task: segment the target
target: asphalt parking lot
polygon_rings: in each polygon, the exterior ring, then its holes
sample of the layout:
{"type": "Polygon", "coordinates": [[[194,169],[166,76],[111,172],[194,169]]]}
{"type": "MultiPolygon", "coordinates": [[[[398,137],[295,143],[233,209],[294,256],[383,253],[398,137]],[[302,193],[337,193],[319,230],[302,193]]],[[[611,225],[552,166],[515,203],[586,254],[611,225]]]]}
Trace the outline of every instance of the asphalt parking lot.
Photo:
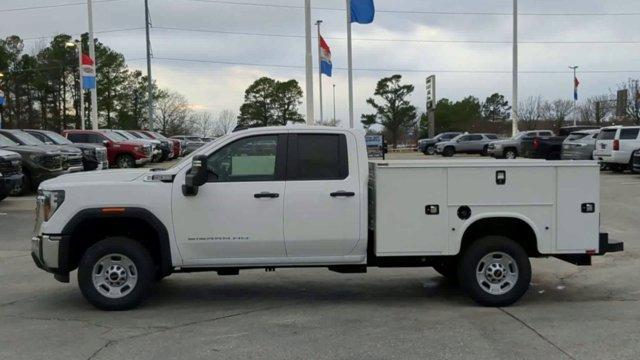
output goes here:
{"type": "MultiPolygon", "coordinates": [[[[70,284],[62,284],[35,267],[28,253],[34,214],[34,196],[10,198],[0,203],[0,359],[278,359],[640,359],[640,228],[640,175],[603,173],[601,177],[602,227],[611,237],[625,242],[625,252],[595,258],[592,267],[578,267],[553,259],[533,260],[533,283],[524,298],[512,307],[496,309],[477,307],[455,286],[430,269],[370,269],[367,274],[337,274],[324,269],[285,269],[267,273],[257,270],[241,272],[239,276],[220,277],[213,273],[176,274],[162,281],[156,288],[154,296],[138,310],[117,313],[97,311],[83,299],[76,285],[74,273],[70,284]]],[[[409,159],[420,154],[391,155],[409,159]]]]}

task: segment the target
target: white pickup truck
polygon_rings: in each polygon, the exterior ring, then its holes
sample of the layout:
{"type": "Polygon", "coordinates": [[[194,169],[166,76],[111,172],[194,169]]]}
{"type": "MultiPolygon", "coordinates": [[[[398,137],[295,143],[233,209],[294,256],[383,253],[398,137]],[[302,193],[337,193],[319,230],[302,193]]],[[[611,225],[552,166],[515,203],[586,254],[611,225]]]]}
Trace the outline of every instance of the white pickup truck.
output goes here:
{"type": "Polygon", "coordinates": [[[445,276],[458,280],[469,297],[485,306],[508,306],[526,293],[531,277],[530,257],[555,257],[579,265],[589,265],[593,256],[623,249],[622,243],[612,243],[599,229],[599,165],[589,161],[566,161],[463,159],[432,161],[369,161],[363,131],[320,127],[273,127],[238,131],[209,143],[168,170],[115,170],[65,175],[42,183],[38,191],[35,233],[32,239],[32,256],[38,267],[54,274],[58,281],[69,282],[69,273],[78,268],[78,284],[86,299],[99,308],[113,310],[133,308],[147,297],[155,281],[173,273],[210,270],[222,275],[237,275],[240,270],[262,268],[269,270],[284,267],[325,267],[340,273],[365,273],[368,267],[432,267],[445,276]]]}

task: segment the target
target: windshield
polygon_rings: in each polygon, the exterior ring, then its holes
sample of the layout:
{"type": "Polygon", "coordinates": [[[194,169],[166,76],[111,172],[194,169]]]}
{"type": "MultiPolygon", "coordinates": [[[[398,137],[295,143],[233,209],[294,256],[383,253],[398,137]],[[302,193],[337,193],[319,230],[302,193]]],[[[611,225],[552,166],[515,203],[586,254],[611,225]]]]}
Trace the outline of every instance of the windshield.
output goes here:
{"type": "Polygon", "coordinates": [[[44,145],[44,143],[32,135],[25,132],[19,131],[15,131],[17,132],[11,132],[12,135],[23,145],[31,145],[35,146],[44,145]]]}
{"type": "Polygon", "coordinates": [[[125,131],[115,131],[113,132],[125,138],[126,139],[131,139],[135,140],[137,138],[125,131]]]}
{"type": "Polygon", "coordinates": [[[0,135],[0,146],[14,146],[18,145],[18,144],[1,134],[0,135]]]}
{"type": "Polygon", "coordinates": [[[210,149],[212,144],[217,144],[225,140],[233,134],[227,134],[213,140],[209,142],[204,146],[201,147],[197,150],[185,157],[180,161],[168,169],[181,168],[187,164],[191,164],[193,155],[198,155],[202,154],[208,150],[206,149],[210,149]]]}
{"type": "Polygon", "coordinates": [[[617,130],[618,129],[605,129],[600,132],[597,138],[599,140],[613,140],[615,137],[617,130]]]}
{"type": "Polygon", "coordinates": [[[139,138],[146,139],[153,139],[155,138],[143,132],[135,132],[141,137],[139,138]]]}
{"type": "Polygon", "coordinates": [[[42,133],[48,138],[55,144],[59,145],[63,145],[74,144],[66,138],[59,134],[52,131],[46,131],[42,133]]]}
{"type": "Polygon", "coordinates": [[[160,139],[167,139],[166,137],[159,133],[155,132],[150,132],[155,138],[160,139]]]}
{"type": "Polygon", "coordinates": [[[457,135],[450,140],[448,141],[456,141],[460,138],[466,134],[460,134],[458,135],[457,135]]]}
{"type": "Polygon", "coordinates": [[[104,135],[111,140],[117,142],[126,141],[127,139],[121,135],[112,131],[104,131],[103,134],[104,135]]]}
{"type": "Polygon", "coordinates": [[[448,133],[440,136],[440,139],[443,140],[450,140],[459,135],[455,133],[448,133]]]}

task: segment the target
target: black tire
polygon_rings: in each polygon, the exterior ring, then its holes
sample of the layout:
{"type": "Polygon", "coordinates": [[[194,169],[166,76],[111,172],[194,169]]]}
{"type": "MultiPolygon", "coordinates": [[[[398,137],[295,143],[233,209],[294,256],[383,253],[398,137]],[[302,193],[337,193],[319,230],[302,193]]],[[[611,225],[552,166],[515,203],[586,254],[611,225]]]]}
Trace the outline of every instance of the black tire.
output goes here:
{"type": "Polygon", "coordinates": [[[507,159],[513,159],[517,158],[518,154],[516,149],[510,148],[504,150],[504,158],[507,159]]]}
{"type": "Polygon", "coordinates": [[[131,155],[127,154],[120,154],[116,159],[116,166],[119,168],[135,168],[136,166],[134,158],[131,155]]]}
{"type": "Polygon", "coordinates": [[[634,169],[633,162],[634,157],[636,152],[632,152],[630,160],[628,166],[629,171],[633,174],[638,174],[639,172],[634,169]]]}
{"type": "Polygon", "coordinates": [[[435,155],[435,145],[429,145],[431,146],[427,146],[425,150],[425,155],[435,155]]]}
{"type": "Polygon", "coordinates": [[[465,250],[458,264],[458,279],[463,290],[477,303],[484,306],[499,307],[511,305],[522,297],[528,289],[531,279],[531,267],[528,255],[522,247],[511,239],[501,236],[487,236],[477,240],[465,250]],[[505,283],[495,284],[505,293],[493,294],[486,290],[486,287],[492,285],[484,279],[482,285],[476,274],[478,268],[484,267],[486,274],[493,264],[487,264],[483,258],[488,257],[497,261],[506,260],[504,254],[511,258],[507,267],[508,271],[503,271],[499,274],[494,270],[493,275],[500,275],[504,278],[509,278],[509,273],[515,278],[513,282],[505,283]],[[488,256],[495,253],[492,257],[488,256]]]}
{"type": "Polygon", "coordinates": [[[444,260],[440,262],[433,265],[433,269],[448,280],[457,283],[458,281],[457,261],[453,260],[444,260]]]}
{"type": "Polygon", "coordinates": [[[135,308],[150,295],[155,278],[155,266],[149,251],[137,241],[123,237],[112,237],[98,242],[89,248],[82,256],[78,269],[78,284],[83,295],[91,304],[100,309],[112,311],[126,310],[135,308]],[[113,254],[116,259],[122,255],[130,260],[136,266],[132,269],[127,269],[127,275],[134,274],[138,279],[126,294],[117,298],[113,298],[103,295],[98,289],[93,280],[94,268],[100,260],[113,254]]]}
{"type": "Polygon", "coordinates": [[[452,157],[455,153],[455,148],[451,146],[450,146],[443,148],[442,155],[445,157],[452,157]]]}
{"type": "Polygon", "coordinates": [[[481,152],[481,156],[488,156],[488,145],[485,145],[482,150],[481,152]]]}

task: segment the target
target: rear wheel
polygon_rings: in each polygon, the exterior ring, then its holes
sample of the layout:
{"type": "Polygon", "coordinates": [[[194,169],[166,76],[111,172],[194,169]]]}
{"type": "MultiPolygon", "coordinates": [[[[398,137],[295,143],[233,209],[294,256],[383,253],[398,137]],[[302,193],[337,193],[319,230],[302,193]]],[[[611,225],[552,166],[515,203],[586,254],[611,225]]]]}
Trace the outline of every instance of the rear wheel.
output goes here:
{"type": "Polygon", "coordinates": [[[639,172],[634,169],[633,160],[635,156],[636,152],[632,152],[630,160],[628,166],[628,168],[632,174],[638,174],[639,172]]]}
{"type": "Polygon", "coordinates": [[[515,159],[517,156],[517,151],[514,149],[505,149],[504,153],[504,157],[507,159],[515,159]]]}
{"type": "Polygon", "coordinates": [[[135,240],[121,237],[116,237],[103,240],[90,247],[81,258],[78,270],[78,284],[83,295],[95,307],[106,310],[125,310],[137,307],[150,293],[155,276],[154,263],[147,249],[135,240]]]}
{"type": "Polygon", "coordinates": [[[134,159],[132,155],[126,154],[122,154],[121,156],[120,154],[116,160],[116,164],[118,168],[134,168],[136,164],[134,159]]]}
{"type": "Polygon", "coordinates": [[[465,251],[458,266],[458,277],[463,290],[476,302],[480,305],[498,307],[512,304],[521,298],[528,289],[531,278],[531,265],[527,254],[523,248],[513,240],[500,236],[488,236],[480,239],[469,246],[465,251]]]}
{"type": "Polygon", "coordinates": [[[451,157],[455,154],[455,150],[452,146],[448,146],[443,149],[442,155],[446,157],[451,157]]]}

